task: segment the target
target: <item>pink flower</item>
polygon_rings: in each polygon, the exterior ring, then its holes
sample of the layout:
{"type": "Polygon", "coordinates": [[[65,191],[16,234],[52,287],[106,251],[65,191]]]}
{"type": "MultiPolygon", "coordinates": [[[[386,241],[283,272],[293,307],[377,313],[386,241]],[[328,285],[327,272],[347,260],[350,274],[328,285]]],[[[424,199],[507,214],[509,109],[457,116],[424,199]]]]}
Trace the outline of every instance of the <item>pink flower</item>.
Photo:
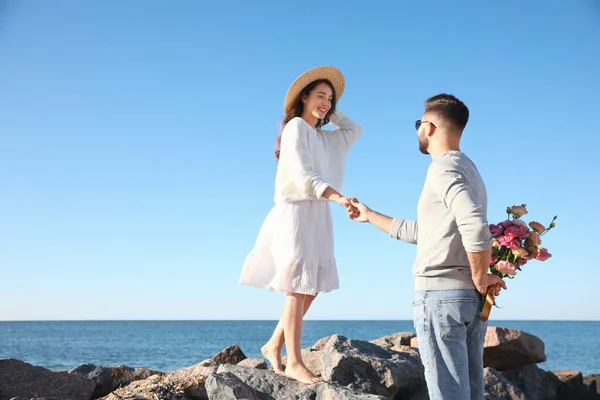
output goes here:
{"type": "Polygon", "coordinates": [[[528,256],[529,255],[528,251],[523,248],[519,247],[520,248],[512,249],[512,252],[515,257],[524,258],[528,256]]]}
{"type": "Polygon", "coordinates": [[[506,229],[507,227],[508,229],[508,227],[513,225],[513,222],[509,220],[506,220],[502,222],[499,224],[502,228],[506,229]]]}
{"type": "Polygon", "coordinates": [[[517,270],[515,265],[505,260],[500,260],[496,265],[496,269],[500,272],[510,276],[513,277],[516,275],[517,270]]]}
{"type": "Polygon", "coordinates": [[[510,214],[512,214],[517,217],[520,217],[526,215],[528,212],[525,207],[524,205],[520,206],[513,206],[508,210],[510,214]]]}
{"type": "Polygon", "coordinates": [[[504,229],[502,226],[493,224],[490,224],[489,227],[490,232],[494,238],[496,238],[502,235],[504,231],[504,229]]]}
{"type": "Polygon", "coordinates": [[[502,236],[497,239],[500,246],[504,246],[509,248],[510,249],[515,249],[520,247],[520,242],[516,239],[510,236],[502,236]]]}
{"type": "Polygon", "coordinates": [[[509,227],[504,231],[504,235],[523,239],[527,237],[529,232],[516,225],[512,225],[514,226],[509,227]]]}
{"type": "Polygon", "coordinates": [[[532,220],[529,224],[529,225],[533,230],[539,234],[540,233],[544,232],[546,229],[543,224],[533,221],[532,220]]]}
{"type": "Polygon", "coordinates": [[[536,256],[535,259],[539,261],[545,261],[551,257],[552,255],[544,248],[540,248],[539,252],[536,256]]]}
{"type": "Polygon", "coordinates": [[[520,267],[526,264],[527,263],[527,259],[525,258],[519,258],[517,261],[517,267],[520,267]]]}
{"type": "Polygon", "coordinates": [[[523,231],[527,232],[529,231],[529,227],[527,225],[523,220],[519,219],[514,219],[513,221],[513,225],[514,225],[521,228],[523,231]]]}
{"type": "Polygon", "coordinates": [[[494,265],[497,261],[498,263],[498,257],[492,256],[494,257],[491,257],[490,263],[490,267],[494,265]]]}
{"type": "Polygon", "coordinates": [[[528,234],[528,239],[533,245],[538,246],[541,244],[541,239],[538,233],[534,231],[530,231],[528,234]]]}

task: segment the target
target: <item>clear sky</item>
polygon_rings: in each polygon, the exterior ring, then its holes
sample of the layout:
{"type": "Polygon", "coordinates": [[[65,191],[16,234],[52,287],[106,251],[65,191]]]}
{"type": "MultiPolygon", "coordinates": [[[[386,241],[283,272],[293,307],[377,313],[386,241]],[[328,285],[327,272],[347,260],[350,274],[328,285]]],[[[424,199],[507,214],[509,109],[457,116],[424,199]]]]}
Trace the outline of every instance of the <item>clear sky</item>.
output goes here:
{"type": "MultiPolygon", "coordinates": [[[[284,295],[237,284],[242,264],[273,201],[275,169],[273,146],[287,88],[300,73],[319,65],[335,65],[345,73],[348,85],[338,107],[364,127],[364,133],[349,155],[343,192],[388,215],[413,219],[429,159],[419,153],[413,122],[422,116],[424,99],[440,92],[454,93],[470,107],[471,116],[461,147],[478,165],[488,187],[490,223],[505,219],[505,206],[528,203],[531,219],[546,223],[558,213],[557,228],[544,238],[552,259],[528,264],[497,300],[503,308],[493,310],[492,319],[600,319],[595,233],[600,225],[598,175],[600,60],[600,4],[594,0],[417,2],[317,1],[294,2],[109,0],[92,2],[72,1],[0,1],[0,320],[93,319],[278,319],[284,295]]],[[[341,289],[318,297],[307,319],[412,319],[412,245],[394,241],[374,227],[348,221],[342,208],[332,203],[341,289]]]]}

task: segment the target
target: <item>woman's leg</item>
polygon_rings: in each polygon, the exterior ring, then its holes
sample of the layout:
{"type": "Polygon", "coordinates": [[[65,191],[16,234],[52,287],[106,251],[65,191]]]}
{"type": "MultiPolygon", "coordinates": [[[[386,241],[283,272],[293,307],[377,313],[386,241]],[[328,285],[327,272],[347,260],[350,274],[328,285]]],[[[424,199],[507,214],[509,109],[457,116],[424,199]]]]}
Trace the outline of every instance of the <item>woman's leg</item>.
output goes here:
{"type": "MultiPolygon", "coordinates": [[[[271,364],[275,372],[280,374],[284,374],[281,359],[281,353],[285,340],[283,325],[283,316],[279,321],[270,340],[260,349],[263,355],[271,364]]],[[[316,296],[306,295],[304,303],[303,317],[310,307],[316,296]]]]}
{"type": "Polygon", "coordinates": [[[303,362],[301,354],[302,317],[304,313],[305,301],[309,296],[290,292],[287,296],[282,317],[287,354],[287,358],[285,375],[300,382],[308,384],[319,382],[321,379],[317,377],[307,369],[303,362]]]}

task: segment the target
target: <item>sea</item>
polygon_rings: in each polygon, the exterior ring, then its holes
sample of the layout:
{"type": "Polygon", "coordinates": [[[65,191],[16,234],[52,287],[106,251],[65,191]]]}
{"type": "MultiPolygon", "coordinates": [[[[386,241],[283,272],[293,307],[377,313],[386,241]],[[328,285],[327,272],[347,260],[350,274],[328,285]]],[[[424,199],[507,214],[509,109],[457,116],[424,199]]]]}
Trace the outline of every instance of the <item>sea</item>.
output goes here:
{"type": "MultiPolygon", "coordinates": [[[[260,348],[267,341],[278,321],[48,321],[14,322],[0,321],[0,358],[15,358],[37,366],[42,366],[52,370],[69,370],[80,364],[92,363],[104,366],[126,365],[132,367],[142,367],[165,372],[193,365],[212,357],[226,347],[237,344],[248,357],[261,357],[260,348]]],[[[518,329],[539,337],[545,344],[547,361],[538,365],[542,368],[551,371],[568,370],[580,370],[584,375],[600,373],[600,321],[491,321],[490,325],[518,329]]],[[[335,334],[339,334],[351,339],[371,340],[398,332],[414,332],[412,321],[333,321],[309,320],[304,322],[302,347],[308,347],[321,338],[335,334]]]]}

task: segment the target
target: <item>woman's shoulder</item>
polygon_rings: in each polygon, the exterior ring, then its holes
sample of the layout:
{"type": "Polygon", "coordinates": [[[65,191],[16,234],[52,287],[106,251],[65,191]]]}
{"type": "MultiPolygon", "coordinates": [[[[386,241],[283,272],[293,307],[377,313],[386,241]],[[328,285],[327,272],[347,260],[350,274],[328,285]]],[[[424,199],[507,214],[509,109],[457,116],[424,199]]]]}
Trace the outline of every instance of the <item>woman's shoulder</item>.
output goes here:
{"type": "Polygon", "coordinates": [[[307,122],[303,119],[300,117],[294,117],[288,122],[287,122],[283,128],[283,132],[291,132],[289,131],[298,132],[305,131],[309,126],[307,122]]]}

